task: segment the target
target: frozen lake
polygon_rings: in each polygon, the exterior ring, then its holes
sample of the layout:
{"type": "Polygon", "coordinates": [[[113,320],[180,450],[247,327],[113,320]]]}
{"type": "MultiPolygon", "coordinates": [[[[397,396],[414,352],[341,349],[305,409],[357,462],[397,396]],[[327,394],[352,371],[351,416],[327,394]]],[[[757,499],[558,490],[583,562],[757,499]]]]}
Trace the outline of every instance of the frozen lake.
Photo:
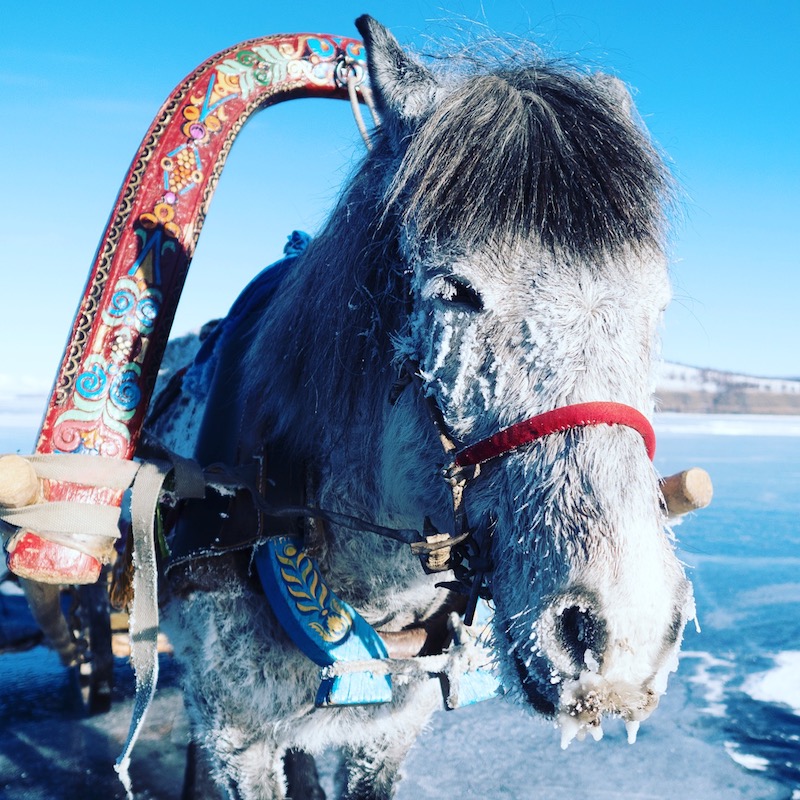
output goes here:
{"type": "MultiPolygon", "coordinates": [[[[591,798],[777,800],[800,800],[800,449],[800,418],[659,416],[656,425],[659,441],[656,465],[664,475],[696,464],[709,470],[716,486],[713,506],[687,519],[677,530],[681,554],[694,583],[702,632],[687,630],[680,667],[655,715],[642,726],[636,745],[627,745],[623,724],[606,723],[604,741],[577,743],[562,752],[554,728],[499,700],[454,712],[441,713],[412,751],[397,798],[405,800],[513,798],[556,800],[585,796],[591,798]]],[[[73,675],[60,667],[54,654],[41,647],[23,653],[0,656],[4,690],[0,699],[0,797],[10,800],[62,800],[124,797],[112,767],[127,732],[134,678],[124,660],[117,659],[115,698],[110,714],[85,717],[73,675]]],[[[134,753],[131,771],[138,799],[179,799],[188,733],[179,695],[179,674],[170,656],[162,656],[161,688],[134,753]]],[[[3,425],[0,418],[0,452],[30,451],[34,429],[3,425]]]]}

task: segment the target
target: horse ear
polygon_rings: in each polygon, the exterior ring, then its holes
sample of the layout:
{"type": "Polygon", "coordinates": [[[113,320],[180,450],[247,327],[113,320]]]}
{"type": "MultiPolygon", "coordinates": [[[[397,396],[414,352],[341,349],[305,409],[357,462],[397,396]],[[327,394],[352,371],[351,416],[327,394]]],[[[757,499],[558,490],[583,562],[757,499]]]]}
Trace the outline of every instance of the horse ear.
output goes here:
{"type": "Polygon", "coordinates": [[[355,24],[363,39],[367,51],[370,82],[382,120],[382,126],[390,125],[390,130],[400,138],[419,122],[432,105],[438,84],[428,69],[405,53],[393,35],[380,23],[368,15],[363,15],[356,20],[355,24]]]}
{"type": "Polygon", "coordinates": [[[631,93],[626,84],[618,78],[604,73],[596,73],[592,76],[594,80],[611,100],[613,104],[619,108],[626,116],[630,117],[633,115],[634,103],[631,93]]]}

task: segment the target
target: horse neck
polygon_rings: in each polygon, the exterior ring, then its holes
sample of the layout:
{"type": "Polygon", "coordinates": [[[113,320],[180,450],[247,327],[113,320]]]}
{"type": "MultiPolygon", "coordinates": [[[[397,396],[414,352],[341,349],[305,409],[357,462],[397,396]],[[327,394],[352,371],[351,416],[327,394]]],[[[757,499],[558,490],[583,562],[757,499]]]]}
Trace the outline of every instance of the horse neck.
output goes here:
{"type": "MultiPolygon", "coordinates": [[[[365,406],[363,418],[350,428],[331,452],[319,488],[319,504],[325,508],[355,515],[380,525],[422,531],[426,515],[442,530],[451,530],[452,500],[440,475],[442,451],[420,399],[408,392],[394,407],[385,395],[379,417],[367,417],[374,405],[365,406]]],[[[405,544],[364,531],[328,526],[323,568],[329,584],[355,607],[371,624],[396,630],[417,623],[439,607],[444,598],[443,590],[436,588],[437,576],[424,574],[418,559],[405,544]]]]}
{"type": "MultiPolygon", "coordinates": [[[[398,472],[419,470],[413,447],[403,451],[404,464],[398,467],[398,441],[408,436],[420,441],[418,429],[426,423],[425,412],[406,391],[396,410],[388,401],[398,374],[393,339],[406,317],[404,277],[398,265],[390,224],[378,212],[380,193],[375,165],[371,159],[356,177],[325,228],[291,270],[255,332],[244,367],[246,378],[246,449],[251,451],[276,442],[295,459],[312,463],[324,476],[333,475],[331,494],[344,495],[382,516],[381,500],[393,492],[394,481],[383,466],[387,458],[398,472]]],[[[392,505],[398,514],[398,499],[392,505]]]]}
{"type": "MultiPolygon", "coordinates": [[[[371,281],[373,288],[390,282],[390,277],[379,272],[387,267],[376,257],[371,265],[373,272],[365,277],[342,259],[354,249],[364,252],[364,236],[345,245],[332,237],[317,240],[288,277],[254,340],[248,360],[249,404],[259,424],[251,430],[250,450],[278,445],[291,459],[310,469],[317,485],[314,501],[327,510],[348,514],[382,525],[421,530],[427,514],[442,528],[447,528],[448,497],[445,483],[440,477],[442,451],[421,394],[409,386],[393,405],[390,400],[398,372],[391,339],[406,312],[397,293],[380,297],[378,291],[359,292],[359,286],[371,281]],[[339,270],[338,285],[330,273],[335,264],[339,270]]],[[[329,525],[323,567],[330,585],[370,620],[424,613],[440,593],[406,546],[370,533],[329,525]]]]}

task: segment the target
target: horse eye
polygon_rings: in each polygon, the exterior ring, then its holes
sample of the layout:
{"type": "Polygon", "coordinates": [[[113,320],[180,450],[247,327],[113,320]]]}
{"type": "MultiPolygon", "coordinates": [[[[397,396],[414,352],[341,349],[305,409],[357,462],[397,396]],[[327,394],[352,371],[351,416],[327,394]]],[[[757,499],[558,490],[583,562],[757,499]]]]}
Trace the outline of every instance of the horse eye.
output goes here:
{"type": "Polygon", "coordinates": [[[441,299],[451,304],[462,306],[471,311],[482,311],[484,307],[483,299],[475,289],[463,280],[452,276],[448,276],[443,279],[444,285],[440,295],[441,299]]]}

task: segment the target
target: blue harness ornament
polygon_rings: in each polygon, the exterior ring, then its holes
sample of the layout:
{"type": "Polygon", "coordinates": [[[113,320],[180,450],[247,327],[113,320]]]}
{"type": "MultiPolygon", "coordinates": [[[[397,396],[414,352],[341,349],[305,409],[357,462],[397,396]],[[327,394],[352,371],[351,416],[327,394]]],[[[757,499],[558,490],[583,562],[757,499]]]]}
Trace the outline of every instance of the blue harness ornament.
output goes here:
{"type": "MultiPolygon", "coordinates": [[[[314,560],[305,553],[300,537],[270,537],[256,552],[254,560],[263,589],[281,625],[297,647],[320,667],[328,667],[337,662],[364,662],[389,658],[386,646],[380,637],[355,609],[334,594],[327,586],[314,560]]],[[[391,676],[377,674],[367,669],[321,679],[315,702],[318,707],[344,705],[385,703],[392,700],[391,676]]]]}

